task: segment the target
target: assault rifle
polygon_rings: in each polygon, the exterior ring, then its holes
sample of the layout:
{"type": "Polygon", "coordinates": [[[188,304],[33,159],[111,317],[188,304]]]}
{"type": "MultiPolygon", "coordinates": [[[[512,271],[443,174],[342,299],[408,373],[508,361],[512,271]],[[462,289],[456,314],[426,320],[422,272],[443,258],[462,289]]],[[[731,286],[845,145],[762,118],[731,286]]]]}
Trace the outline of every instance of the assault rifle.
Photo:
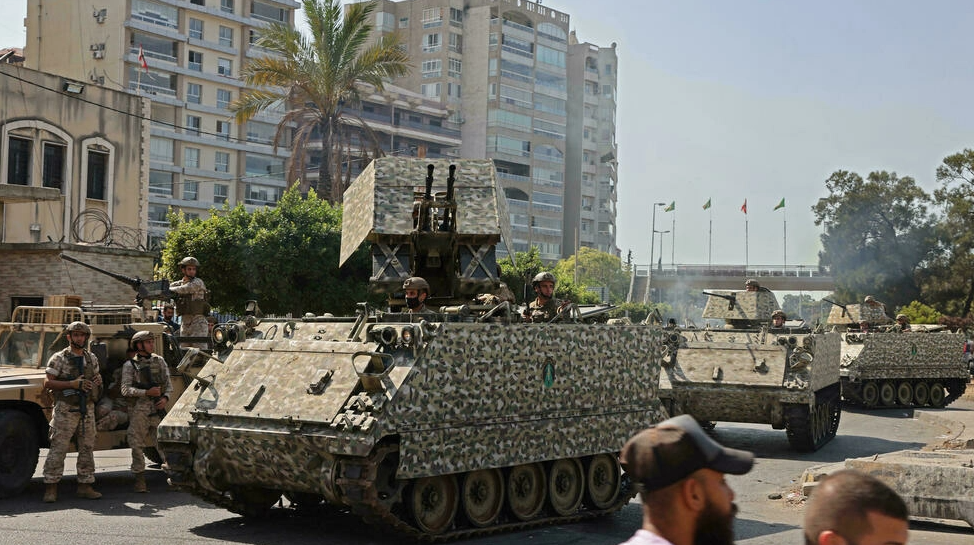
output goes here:
{"type": "Polygon", "coordinates": [[[169,289],[169,281],[165,279],[154,281],[146,281],[136,277],[132,277],[112,272],[90,264],[81,261],[68,255],[61,253],[60,258],[83,266],[111,277],[132,287],[137,293],[136,300],[140,305],[143,300],[167,300],[172,299],[174,295],[169,289]]]}
{"type": "MultiPolygon", "coordinates": [[[[88,393],[84,390],[83,385],[76,390],[79,401],[79,406],[77,410],[80,416],[79,421],[78,440],[79,446],[84,436],[87,413],[87,409],[88,393]]],[[[72,362],[76,364],[79,370],[79,377],[83,382],[85,379],[85,355],[71,357],[72,362]]],[[[74,412],[76,409],[70,409],[69,412],[74,412]]]]}
{"type": "Polygon", "coordinates": [[[728,295],[703,291],[702,293],[707,296],[718,297],[724,299],[728,301],[728,310],[733,310],[734,306],[736,302],[736,294],[734,293],[728,295]]]}
{"type": "Polygon", "coordinates": [[[842,309],[842,317],[849,315],[848,310],[846,305],[843,305],[825,298],[822,299],[822,300],[831,304],[837,306],[842,309]]]}
{"type": "MultiPolygon", "coordinates": [[[[136,373],[136,377],[139,381],[133,383],[133,386],[140,389],[147,390],[156,387],[160,387],[160,394],[164,394],[162,387],[163,385],[154,382],[151,377],[151,369],[147,366],[140,368],[133,359],[133,366],[136,373]],[[144,381],[140,380],[146,378],[145,374],[149,374],[148,380],[144,381]]],[[[157,415],[160,419],[166,416],[167,413],[165,409],[157,409],[157,411],[149,416],[157,415]]],[[[154,406],[164,395],[152,397],[150,399],[154,406]]]]}

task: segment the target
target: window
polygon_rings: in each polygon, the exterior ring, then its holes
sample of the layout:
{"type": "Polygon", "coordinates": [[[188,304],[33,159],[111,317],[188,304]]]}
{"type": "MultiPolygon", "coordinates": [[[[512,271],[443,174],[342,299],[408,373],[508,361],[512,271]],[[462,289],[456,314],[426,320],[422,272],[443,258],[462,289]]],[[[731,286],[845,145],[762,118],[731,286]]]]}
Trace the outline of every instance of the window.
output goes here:
{"type": "Polygon", "coordinates": [[[232,60],[223,58],[218,58],[218,74],[228,77],[232,77],[232,60]]]}
{"type": "Polygon", "coordinates": [[[378,31],[385,32],[391,32],[395,30],[395,14],[387,12],[376,12],[376,25],[378,31]]]}
{"type": "Polygon", "coordinates": [[[447,94],[450,99],[459,100],[461,96],[461,85],[457,83],[447,83],[447,94]]]}
{"type": "Polygon", "coordinates": [[[399,28],[408,28],[409,17],[403,17],[399,19],[399,28]]]}
{"type": "Polygon", "coordinates": [[[449,50],[455,52],[462,53],[462,35],[455,33],[451,32],[449,35],[449,50]]]}
{"type": "Polygon", "coordinates": [[[230,90],[218,89],[217,92],[217,98],[216,103],[217,107],[227,109],[232,99],[232,94],[230,90]]]}
{"type": "Polygon", "coordinates": [[[149,192],[156,195],[171,197],[173,192],[173,174],[169,172],[165,172],[156,170],[150,170],[149,179],[149,192]]]}
{"type": "Polygon", "coordinates": [[[199,182],[197,181],[185,181],[183,184],[182,200],[193,201],[198,200],[199,182]]]}
{"type": "Polygon", "coordinates": [[[63,187],[66,147],[63,145],[48,142],[43,143],[43,164],[42,179],[43,187],[62,189],[63,187]]]}
{"type": "Polygon", "coordinates": [[[92,199],[105,200],[105,193],[107,178],[108,154],[92,150],[88,150],[87,171],[87,198],[92,199]]]}
{"type": "Polygon", "coordinates": [[[246,203],[258,205],[274,205],[279,201],[281,189],[277,187],[254,184],[247,184],[247,196],[246,203]]]}
{"type": "Polygon", "coordinates": [[[534,119],[534,134],[535,134],[561,140],[565,140],[566,128],[565,124],[559,124],[539,119],[534,119]]]}
{"type": "Polygon", "coordinates": [[[227,202],[228,198],[228,194],[229,186],[224,184],[214,184],[214,191],[213,202],[217,204],[222,204],[227,202]]]}
{"type": "Polygon", "coordinates": [[[488,42],[489,49],[495,49],[498,44],[498,38],[497,33],[493,32],[489,33],[489,37],[488,42]]]}
{"type": "Polygon", "coordinates": [[[524,90],[511,86],[502,84],[500,87],[500,100],[506,103],[521,107],[528,108],[532,108],[532,92],[528,90],[524,90]]]}
{"type": "Polygon", "coordinates": [[[429,78],[440,77],[442,74],[441,65],[442,67],[442,61],[438,59],[426,60],[422,62],[422,78],[429,78]]]}
{"type": "Polygon", "coordinates": [[[220,25],[219,30],[219,43],[224,46],[231,47],[233,46],[233,30],[234,29],[220,25]]]}
{"type": "Polygon", "coordinates": [[[246,127],[247,132],[246,137],[248,142],[267,144],[272,144],[276,131],[276,127],[270,124],[251,121],[248,121],[246,127]]]}
{"type": "Polygon", "coordinates": [[[441,8],[425,8],[422,15],[423,28],[430,28],[437,27],[442,25],[442,12],[441,8]]]}
{"type": "Polygon", "coordinates": [[[566,68],[566,59],[565,52],[539,45],[537,49],[537,58],[538,62],[544,63],[561,68],[566,68]]]}
{"type": "Polygon", "coordinates": [[[448,75],[452,77],[460,77],[462,68],[462,63],[460,59],[450,58],[448,60],[448,75]]]}
{"type": "Polygon", "coordinates": [[[189,18],[189,37],[192,38],[202,40],[203,38],[203,21],[198,19],[193,18],[189,18]]]}
{"type": "Polygon", "coordinates": [[[201,127],[201,119],[199,116],[191,115],[187,115],[186,120],[186,125],[185,129],[188,134],[199,135],[201,127]]]}
{"type": "Polygon", "coordinates": [[[234,0],[220,0],[220,10],[229,13],[233,13],[234,9],[234,0]]]}
{"type": "Polygon", "coordinates": [[[424,36],[423,47],[422,49],[424,53],[431,53],[439,51],[441,46],[440,37],[439,32],[434,34],[427,34],[424,36]]]}
{"type": "Polygon", "coordinates": [[[178,28],[178,8],[173,6],[169,6],[148,0],[132,0],[131,5],[132,18],[136,20],[171,28],[178,28]]]}
{"type": "Polygon", "coordinates": [[[227,121],[222,121],[218,120],[216,123],[216,132],[219,136],[225,140],[229,140],[230,134],[230,128],[231,124],[227,121]]]}
{"type": "Polygon", "coordinates": [[[205,0],[190,0],[190,3],[195,5],[204,6],[205,6],[205,0]]]}
{"type": "Polygon", "coordinates": [[[495,109],[488,110],[488,126],[499,126],[525,132],[531,131],[531,124],[532,118],[528,115],[521,114],[505,110],[495,109]]]}
{"type": "Polygon", "coordinates": [[[187,83],[186,102],[188,103],[201,104],[201,94],[202,88],[200,84],[191,83],[187,83]]]}
{"type": "Polygon", "coordinates": [[[245,170],[247,176],[284,180],[284,162],[282,158],[263,155],[259,155],[251,153],[246,153],[245,170]]]}
{"type": "Polygon", "coordinates": [[[544,112],[563,116],[567,116],[567,103],[565,100],[541,94],[537,92],[534,96],[534,108],[544,112]]]}
{"type": "Polygon", "coordinates": [[[463,18],[463,11],[464,10],[452,7],[450,9],[450,23],[457,25],[462,26],[463,18]]]}
{"type": "Polygon", "coordinates": [[[32,141],[20,138],[10,138],[9,141],[7,184],[30,186],[31,155],[32,141]]]}
{"type": "Polygon", "coordinates": [[[441,83],[431,83],[429,84],[421,84],[421,94],[428,98],[434,99],[438,99],[440,95],[441,83]]]}
{"type": "Polygon", "coordinates": [[[184,162],[183,166],[190,168],[199,168],[200,153],[200,149],[187,147],[188,148],[184,148],[184,162]]]}
{"type": "Polygon", "coordinates": [[[276,7],[256,1],[251,4],[251,16],[258,19],[273,22],[285,22],[287,19],[285,9],[276,7]]]}
{"type": "Polygon", "coordinates": [[[202,72],[203,53],[194,51],[189,51],[188,56],[188,69],[195,71],[202,72]]]}
{"type": "Polygon", "coordinates": [[[152,137],[150,140],[150,160],[169,164],[173,163],[173,140],[166,138],[152,137]]]}
{"type": "Polygon", "coordinates": [[[214,170],[220,172],[229,172],[229,152],[215,151],[215,165],[214,170]]]}

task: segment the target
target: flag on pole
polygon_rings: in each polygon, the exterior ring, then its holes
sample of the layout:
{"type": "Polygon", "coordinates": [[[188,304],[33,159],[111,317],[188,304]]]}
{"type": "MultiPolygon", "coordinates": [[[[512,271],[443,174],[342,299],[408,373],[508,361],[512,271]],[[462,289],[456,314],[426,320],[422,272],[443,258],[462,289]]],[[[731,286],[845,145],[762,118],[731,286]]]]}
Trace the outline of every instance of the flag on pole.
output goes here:
{"type": "Polygon", "coordinates": [[[709,209],[711,206],[711,199],[707,199],[709,200],[704,204],[702,208],[705,210],[709,209]]]}
{"type": "Polygon", "coordinates": [[[664,212],[669,212],[675,210],[675,200],[668,205],[668,206],[663,209],[664,212]]]}
{"type": "Polygon", "coordinates": [[[145,71],[148,75],[148,66],[146,62],[142,45],[140,43],[139,49],[138,60],[141,66],[145,71]]]}
{"type": "Polygon", "coordinates": [[[780,202],[774,207],[773,211],[775,211],[777,210],[785,207],[785,200],[783,197],[780,202]]]}
{"type": "Polygon", "coordinates": [[[747,200],[745,199],[743,204],[740,209],[746,216],[747,213],[747,200]]]}

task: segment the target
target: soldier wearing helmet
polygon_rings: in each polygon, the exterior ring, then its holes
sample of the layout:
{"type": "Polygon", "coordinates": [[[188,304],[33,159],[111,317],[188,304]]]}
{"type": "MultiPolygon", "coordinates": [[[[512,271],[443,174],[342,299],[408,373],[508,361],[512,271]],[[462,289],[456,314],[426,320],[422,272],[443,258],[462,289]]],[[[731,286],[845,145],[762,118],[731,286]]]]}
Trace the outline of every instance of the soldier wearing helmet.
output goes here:
{"type": "Polygon", "coordinates": [[[131,345],[137,351],[134,357],[124,363],[122,369],[121,392],[128,402],[129,424],[127,435],[127,441],[132,453],[131,469],[135,475],[134,491],[142,493],[147,492],[144,474],[145,468],[144,450],[146,438],[154,435],[172,393],[172,387],[168,368],[164,359],[153,352],[155,336],[149,331],[139,331],[132,336],[131,345]]]}
{"type": "Polygon", "coordinates": [[[771,318],[771,329],[783,329],[787,317],[785,312],[779,309],[777,309],[772,313],[771,318]]]}
{"type": "Polygon", "coordinates": [[[896,322],[898,330],[903,332],[907,332],[911,331],[909,319],[906,315],[901,313],[896,316],[896,322]]]}
{"type": "Polygon", "coordinates": [[[76,496],[89,499],[96,499],[102,496],[91,487],[94,482],[94,463],[93,450],[95,442],[95,403],[99,396],[102,382],[98,358],[86,348],[91,334],[89,326],[82,322],[73,322],[66,327],[65,334],[69,342],[69,346],[51,356],[47,364],[44,387],[54,392],[56,400],[50,427],[50,448],[44,465],[43,474],[46,487],[43,501],[50,503],[56,501],[58,483],[63,475],[64,461],[72,437],[77,433],[78,455],[76,465],[78,484],[76,496]],[[82,392],[86,399],[83,407],[80,402],[82,392]]]}
{"type": "MultiPolygon", "coordinates": [[[[180,261],[179,265],[184,277],[170,284],[170,289],[176,296],[175,305],[176,311],[181,317],[180,337],[208,337],[208,329],[206,316],[209,312],[209,293],[202,280],[197,277],[199,262],[195,257],[189,256],[180,261]]],[[[198,348],[208,348],[208,343],[199,342],[186,344],[198,348]]]]}
{"type": "Polygon", "coordinates": [[[530,302],[524,311],[523,317],[526,321],[543,323],[552,321],[559,316],[559,312],[571,302],[554,299],[554,291],[556,280],[553,274],[549,272],[540,272],[532,279],[532,285],[536,294],[536,299],[530,302]]]}
{"type": "Polygon", "coordinates": [[[427,308],[425,302],[429,296],[430,291],[430,287],[427,281],[421,277],[411,277],[404,280],[403,287],[408,313],[413,314],[432,314],[433,311],[427,308]]]}
{"type": "Polygon", "coordinates": [[[745,291],[750,292],[755,292],[760,290],[760,285],[754,278],[745,280],[745,291]]]}

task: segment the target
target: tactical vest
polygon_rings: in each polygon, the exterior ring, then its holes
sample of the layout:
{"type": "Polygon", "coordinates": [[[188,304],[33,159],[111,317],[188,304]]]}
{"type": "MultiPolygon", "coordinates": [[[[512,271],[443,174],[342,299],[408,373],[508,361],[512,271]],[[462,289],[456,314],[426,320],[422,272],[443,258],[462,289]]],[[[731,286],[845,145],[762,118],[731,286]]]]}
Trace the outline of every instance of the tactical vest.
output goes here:
{"type": "Polygon", "coordinates": [[[210,290],[204,290],[202,299],[194,299],[192,295],[186,295],[177,297],[175,302],[176,312],[182,316],[189,315],[204,315],[208,314],[210,310],[210,306],[208,302],[210,290]]]}
{"type": "Polygon", "coordinates": [[[158,386],[165,391],[164,376],[162,367],[165,363],[161,363],[159,359],[150,357],[138,356],[132,360],[135,373],[135,386],[141,389],[150,389],[151,387],[158,386]]]}
{"type": "MultiPolygon", "coordinates": [[[[72,381],[82,377],[87,380],[93,380],[95,376],[94,364],[91,353],[85,350],[82,356],[76,356],[70,352],[70,349],[66,349],[66,357],[69,362],[69,367],[68,371],[58,374],[57,380],[72,381]],[[84,358],[83,373],[79,370],[76,358],[84,358]]],[[[80,391],[73,388],[61,390],[53,390],[56,401],[65,403],[76,408],[80,405],[80,391]]],[[[92,403],[96,402],[100,396],[101,390],[101,386],[95,386],[92,390],[87,393],[87,402],[92,403]]]]}

